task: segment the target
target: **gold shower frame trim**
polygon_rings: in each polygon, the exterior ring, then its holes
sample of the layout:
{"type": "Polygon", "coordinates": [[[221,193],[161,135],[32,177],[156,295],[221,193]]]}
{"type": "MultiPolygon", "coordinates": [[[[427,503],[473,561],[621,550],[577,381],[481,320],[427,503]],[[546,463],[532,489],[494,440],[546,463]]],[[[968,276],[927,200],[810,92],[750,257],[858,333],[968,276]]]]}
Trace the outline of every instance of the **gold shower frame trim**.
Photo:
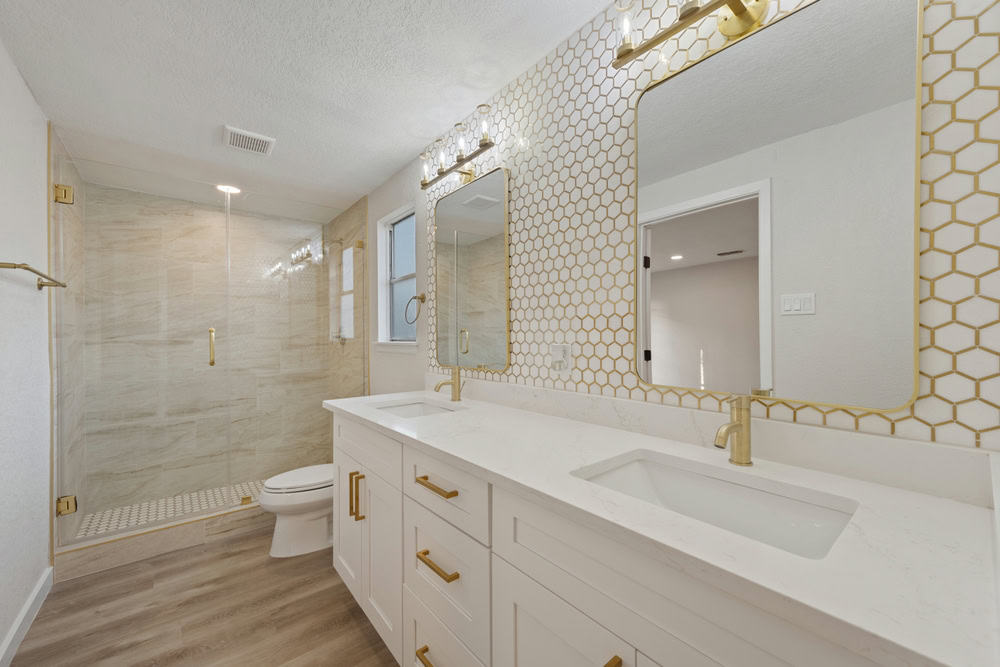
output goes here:
{"type": "Polygon", "coordinates": [[[511,284],[510,272],[511,260],[510,233],[510,180],[509,169],[501,166],[484,173],[471,181],[440,197],[434,203],[433,237],[434,255],[434,300],[435,304],[434,313],[435,334],[434,339],[434,359],[441,368],[455,368],[455,365],[443,364],[438,355],[438,334],[440,330],[437,322],[440,312],[440,302],[439,296],[440,282],[437,278],[438,258],[436,249],[437,241],[437,209],[443,199],[458,192],[469,185],[498,171],[502,172],[504,177],[504,234],[505,254],[505,365],[501,368],[485,368],[481,366],[457,366],[460,370],[475,371],[497,374],[505,373],[511,366],[511,300],[510,296],[511,284]]]}
{"type": "MultiPolygon", "coordinates": [[[[798,399],[787,397],[753,396],[752,401],[767,408],[779,404],[784,404],[789,406],[823,408],[868,414],[885,415],[909,409],[919,397],[920,309],[920,220],[921,204],[920,193],[922,117],[922,83],[924,6],[922,0],[910,0],[917,5],[915,48],[916,67],[915,72],[914,204],[913,325],[913,371],[911,396],[899,406],[888,408],[877,408],[798,399]]],[[[637,98],[634,111],[635,143],[632,165],[635,171],[632,198],[637,204],[632,215],[634,272],[635,279],[633,285],[637,287],[640,274],[638,189],[639,185],[638,155],[639,151],[639,106],[646,93],[669,80],[765,29],[821,1],[813,0],[769,22],[760,25],[741,37],[729,41],[717,49],[650,83],[637,98]]],[[[640,387],[663,392],[670,391],[682,394],[691,394],[700,398],[713,397],[720,400],[736,395],[730,392],[650,383],[643,379],[639,372],[638,364],[640,351],[638,337],[639,290],[635,288],[632,306],[634,327],[631,333],[631,342],[634,352],[630,370],[637,378],[640,387]]]]}

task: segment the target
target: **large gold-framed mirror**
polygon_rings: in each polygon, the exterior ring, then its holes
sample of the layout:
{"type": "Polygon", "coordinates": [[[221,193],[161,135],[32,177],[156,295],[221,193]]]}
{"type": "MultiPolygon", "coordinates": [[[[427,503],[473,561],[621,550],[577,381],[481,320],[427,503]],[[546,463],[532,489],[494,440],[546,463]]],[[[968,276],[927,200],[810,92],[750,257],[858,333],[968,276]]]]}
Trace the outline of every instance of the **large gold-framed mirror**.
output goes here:
{"type": "Polygon", "coordinates": [[[637,105],[636,305],[636,372],[644,383],[654,386],[729,393],[756,393],[802,403],[886,411],[911,403],[917,391],[920,0],[817,0],[689,67],[647,87],[637,105]]]}
{"type": "Polygon", "coordinates": [[[497,372],[505,370],[510,363],[509,302],[509,196],[508,171],[502,167],[487,173],[440,199],[435,206],[434,233],[435,252],[436,356],[441,366],[497,372]]]}

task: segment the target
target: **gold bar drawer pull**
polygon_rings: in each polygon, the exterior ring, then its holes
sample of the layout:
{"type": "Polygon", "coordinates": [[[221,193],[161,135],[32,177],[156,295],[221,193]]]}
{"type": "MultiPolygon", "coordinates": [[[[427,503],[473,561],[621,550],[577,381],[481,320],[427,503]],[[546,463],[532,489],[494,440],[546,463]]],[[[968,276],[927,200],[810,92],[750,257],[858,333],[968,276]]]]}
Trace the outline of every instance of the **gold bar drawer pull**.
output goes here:
{"type": "Polygon", "coordinates": [[[623,663],[622,659],[616,655],[610,660],[606,663],[604,667],[622,667],[623,663]]]}
{"type": "Polygon", "coordinates": [[[360,471],[349,472],[348,500],[349,498],[349,516],[354,517],[356,513],[354,491],[354,477],[360,473],[360,471]]]}
{"type": "Polygon", "coordinates": [[[460,572],[447,573],[429,558],[429,550],[424,549],[416,554],[417,558],[448,584],[460,578],[460,572]]]}
{"type": "Polygon", "coordinates": [[[367,517],[360,512],[360,481],[364,479],[366,475],[359,473],[354,476],[353,491],[353,497],[354,519],[356,521],[361,521],[367,517]]]}
{"type": "Polygon", "coordinates": [[[415,477],[415,482],[430,490],[445,499],[450,499],[459,495],[458,490],[453,490],[447,491],[440,487],[429,481],[429,476],[426,475],[415,477]]]}
{"type": "Polygon", "coordinates": [[[434,667],[433,663],[428,659],[426,658],[426,654],[429,650],[429,645],[425,645],[420,648],[416,650],[415,654],[417,658],[424,667],[434,667]]]}
{"type": "Polygon", "coordinates": [[[208,328],[209,338],[209,365],[214,367],[215,363],[215,328],[208,328]]]}

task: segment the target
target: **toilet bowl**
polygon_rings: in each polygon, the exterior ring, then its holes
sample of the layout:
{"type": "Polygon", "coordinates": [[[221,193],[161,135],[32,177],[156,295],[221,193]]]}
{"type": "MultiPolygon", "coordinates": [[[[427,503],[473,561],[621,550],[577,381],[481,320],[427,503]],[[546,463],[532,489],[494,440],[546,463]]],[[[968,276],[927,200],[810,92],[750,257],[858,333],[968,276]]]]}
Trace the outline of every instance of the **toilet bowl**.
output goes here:
{"type": "Polygon", "coordinates": [[[281,558],[302,555],[332,546],[332,523],[335,469],[333,463],[300,468],[277,475],[266,480],[258,499],[261,508],[276,515],[275,527],[270,552],[270,556],[281,558]]]}

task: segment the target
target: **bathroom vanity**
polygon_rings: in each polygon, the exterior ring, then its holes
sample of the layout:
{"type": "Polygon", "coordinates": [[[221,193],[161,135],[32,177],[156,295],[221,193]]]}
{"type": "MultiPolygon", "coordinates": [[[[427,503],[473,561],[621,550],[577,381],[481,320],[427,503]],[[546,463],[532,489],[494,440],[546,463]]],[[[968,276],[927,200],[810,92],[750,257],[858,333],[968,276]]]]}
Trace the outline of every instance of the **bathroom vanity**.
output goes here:
{"type": "Polygon", "coordinates": [[[964,451],[962,465],[983,466],[975,478],[987,482],[964,501],[757,458],[752,468],[736,468],[723,451],[479,401],[447,402],[439,394],[416,392],[327,401],[323,405],[334,413],[334,460],[339,475],[334,517],[333,565],[399,662],[439,667],[465,665],[640,665],[979,665],[996,664],[997,626],[993,516],[988,454],[964,451]]]}

